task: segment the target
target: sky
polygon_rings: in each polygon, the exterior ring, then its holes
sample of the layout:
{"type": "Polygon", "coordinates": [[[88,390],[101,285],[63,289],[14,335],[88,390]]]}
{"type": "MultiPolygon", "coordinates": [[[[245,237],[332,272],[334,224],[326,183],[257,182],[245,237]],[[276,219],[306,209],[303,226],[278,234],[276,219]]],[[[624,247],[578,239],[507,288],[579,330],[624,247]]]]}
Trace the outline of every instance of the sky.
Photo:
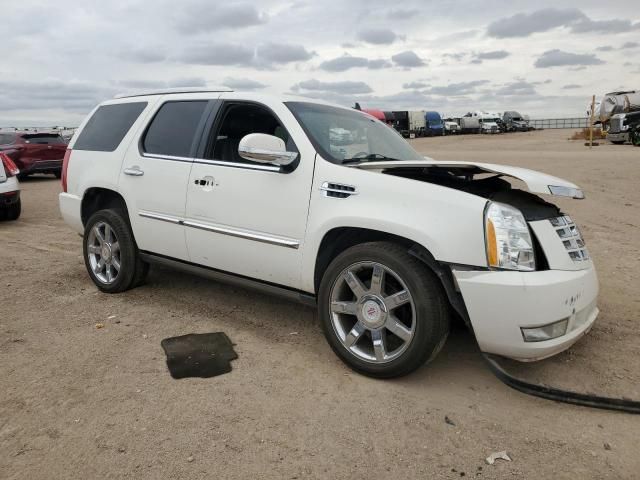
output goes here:
{"type": "Polygon", "coordinates": [[[436,110],[453,117],[475,110],[494,112],[517,110],[534,118],[583,117],[593,94],[640,88],[640,11],[635,0],[602,2],[598,1],[451,0],[391,2],[387,0],[257,1],[209,0],[58,0],[51,2],[32,0],[0,0],[2,31],[0,74],[0,126],[76,126],[96,104],[117,94],[172,87],[226,87],[236,90],[301,95],[350,106],[359,101],[363,108],[436,110]]]}

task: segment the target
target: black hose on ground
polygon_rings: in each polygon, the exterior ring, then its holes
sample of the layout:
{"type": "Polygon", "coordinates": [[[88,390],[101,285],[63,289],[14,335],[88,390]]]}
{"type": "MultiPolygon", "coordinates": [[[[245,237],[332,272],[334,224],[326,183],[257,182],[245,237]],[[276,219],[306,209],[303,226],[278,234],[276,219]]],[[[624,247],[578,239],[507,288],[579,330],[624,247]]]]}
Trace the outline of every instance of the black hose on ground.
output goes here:
{"type": "Polygon", "coordinates": [[[602,409],[613,410],[636,414],[640,414],[640,401],[630,400],[631,399],[606,397],[569,391],[543,385],[530,383],[513,376],[501,367],[494,355],[482,353],[492,373],[502,382],[506,385],[514,389],[526,394],[560,402],[589,407],[602,409]]]}

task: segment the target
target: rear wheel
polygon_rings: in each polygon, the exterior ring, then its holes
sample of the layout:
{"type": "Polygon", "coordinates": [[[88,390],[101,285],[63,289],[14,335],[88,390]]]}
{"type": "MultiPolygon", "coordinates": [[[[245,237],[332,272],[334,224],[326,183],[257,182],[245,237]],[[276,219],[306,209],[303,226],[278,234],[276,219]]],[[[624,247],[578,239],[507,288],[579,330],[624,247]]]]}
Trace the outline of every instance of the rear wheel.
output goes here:
{"type": "Polygon", "coordinates": [[[58,171],[53,172],[55,176],[56,179],[61,179],[62,174],[61,170],[56,170],[58,171]]]}
{"type": "Polygon", "coordinates": [[[19,199],[14,203],[7,206],[3,209],[5,211],[0,212],[0,219],[9,220],[16,220],[20,217],[21,213],[21,200],[19,199]]]}
{"type": "Polygon", "coordinates": [[[640,146],[640,129],[638,128],[631,132],[630,137],[631,143],[635,146],[640,146]]]}
{"type": "Polygon", "coordinates": [[[355,246],[340,254],[329,266],[322,279],[319,296],[319,312],[325,336],[335,353],[348,365],[355,370],[366,375],[379,378],[389,378],[408,374],[435,356],[443,346],[449,331],[448,305],[438,280],[419,260],[408,254],[406,248],[393,243],[376,242],[355,246]]]}
{"type": "Polygon", "coordinates": [[[92,280],[101,291],[108,293],[118,293],[135,287],[143,283],[148,271],[148,265],[141,260],[131,229],[122,211],[113,209],[96,211],[88,220],[85,229],[83,247],[85,265],[92,280]]]}

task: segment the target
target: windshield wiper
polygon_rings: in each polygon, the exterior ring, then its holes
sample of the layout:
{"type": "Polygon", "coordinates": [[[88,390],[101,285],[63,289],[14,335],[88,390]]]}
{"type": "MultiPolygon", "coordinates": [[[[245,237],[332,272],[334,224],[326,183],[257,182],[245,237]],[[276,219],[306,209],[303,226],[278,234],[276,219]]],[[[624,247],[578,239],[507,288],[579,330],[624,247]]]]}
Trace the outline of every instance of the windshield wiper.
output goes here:
{"type": "Polygon", "coordinates": [[[374,160],[393,161],[400,161],[399,159],[376,153],[372,153],[365,156],[363,156],[348,158],[342,160],[342,164],[347,164],[360,163],[374,160]]]}

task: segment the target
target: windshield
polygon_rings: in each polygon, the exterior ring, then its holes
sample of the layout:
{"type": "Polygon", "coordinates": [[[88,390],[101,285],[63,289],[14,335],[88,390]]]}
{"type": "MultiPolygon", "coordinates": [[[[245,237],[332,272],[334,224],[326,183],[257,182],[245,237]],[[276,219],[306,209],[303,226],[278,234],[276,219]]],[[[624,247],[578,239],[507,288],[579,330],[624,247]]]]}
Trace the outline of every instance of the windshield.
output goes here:
{"type": "Polygon", "coordinates": [[[286,104],[303,128],[318,152],[326,159],[335,163],[346,163],[358,161],[393,160],[413,160],[424,159],[395,130],[381,122],[357,110],[352,110],[305,102],[287,102],[286,104]]]}

